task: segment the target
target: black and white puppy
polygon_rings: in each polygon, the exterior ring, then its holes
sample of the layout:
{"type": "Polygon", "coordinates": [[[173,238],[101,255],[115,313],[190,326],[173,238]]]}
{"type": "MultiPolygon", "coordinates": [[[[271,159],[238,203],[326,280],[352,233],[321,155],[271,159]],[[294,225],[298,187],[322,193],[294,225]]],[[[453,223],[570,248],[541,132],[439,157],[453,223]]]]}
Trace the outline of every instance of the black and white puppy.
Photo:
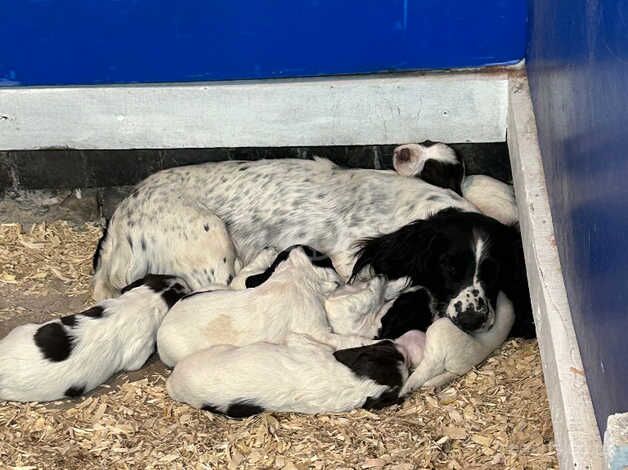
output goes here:
{"type": "Polygon", "coordinates": [[[167,382],[168,393],[174,399],[202,409],[236,418],[250,416],[264,411],[308,413],[343,412],[356,408],[381,408],[398,402],[401,389],[408,377],[409,368],[420,363],[425,345],[425,333],[412,331],[395,341],[382,341],[371,345],[335,351],[332,347],[316,341],[307,335],[289,334],[283,344],[259,342],[240,347],[228,345],[215,345],[188,356],[177,364],[167,382]]]}
{"type": "Polygon", "coordinates": [[[516,228],[502,224],[490,217],[477,213],[463,212],[452,208],[440,211],[425,220],[418,220],[394,232],[364,240],[360,244],[352,275],[353,280],[366,268],[376,275],[384,275],[389,281],[409,276],[413,285],[422,286],[429,291],[432,299],[431,308],[436,317],[446,316],[465,332],[476,332],[490,328],[494,320],[494,311],[498,292],[502,290],[514,304],[516,320],[511,335],[529,338],[535,336],[520,233],[516,228]]]}
{"type": "Polygon", "coordinates": [[[357,282],[346,285],[338,289],[325,300],[325,308],[329,322],[334,332],[340,334],[353,334],[369,338],[380,339],[396,339],[412,329],[425,332],[435,319],[431,308],[432,299],[427,289],[419,286],[409,287],[410,279],[402,278],[388,283],[383,276],[377,276],[366,282],[357,282]]]}
{"type": "Polygon", "coordinates": [[[464,162],[452,147],[445,144],[425,141],[419,144],[406,144],[396,147],[393,152],[393,166],[398,173],[404,176],[414,176],[436,186],[453,190],[477,207],[483,213],[494,218],[507,225],[512,225],[518,222],[518,211],[514,193],[513,186],[487,175],[466,175],[464,162]]]}
{"type": "Polygon", "coordinates": [[[0,343],[0,400],[25,401],[47,401],[79,396],[103,383],[118,371],[140,369],[154,351],[157,330],[163,318],[172,305],[189,291],[183,282],[175,277],[163,275],[149,275],[124,288],[120,297],[103,301],[83,312],[66,316],[41,324],[27,324],[14,328],[0,343]]]}
{"type": "Polygon", "coordinates": [[[335,269],[331,260],[327,255],[318,251],[311,247],[304,245],[294,245],[278,253],[268,268],[267,267],[262,273],[249,275],[245,280],[245,288],[253,288],[260,285],[270,278],[275,271],[279,264],[288,259],[291,251],[297,248],[301,248],[303,252],[310,260],[313,265],[318,267],[331,269],[335,271],[335,269]]]}
{"type": "Polygon", "coordinates": [[[464,162],[459,157],[454,149],[445,144],[427,140],[418,144],[406,144],[396,147],[393,151],[393,168],[402,176],[415,176],[432,185],[453,190],[458,194],[462,195],[462,184],[465,174],[464,162]]]}

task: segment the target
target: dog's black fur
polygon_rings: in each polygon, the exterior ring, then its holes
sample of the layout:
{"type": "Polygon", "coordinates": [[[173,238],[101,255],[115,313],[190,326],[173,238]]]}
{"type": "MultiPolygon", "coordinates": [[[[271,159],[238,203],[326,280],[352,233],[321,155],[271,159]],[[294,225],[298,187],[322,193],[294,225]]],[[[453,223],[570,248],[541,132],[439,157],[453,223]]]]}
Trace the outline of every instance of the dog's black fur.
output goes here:
{"type": "Polygon", "coordinates": [[[497,294],[501,290],[512,300],[515,310],[515,321],[510,336],[529,338],[535,337],[535,333],[520,234],[516,228],[504,225],[489,217],[478,213],[470,213],[450,208],[441,211],[424,220],[419,220],[391,233],[361,241],[352,274],[352,280],[365,268],[370,267],[375,274],[383,275],[392,280],[407,276],[412,279],[412,284],[425,287],[432,296],[436,316],[443,316],[451,299],[457,296],[459,292],[470,284],[476,269],[476,259],[474,251],[474,237],[482,238],[485,246],[484,255],[480,261],[478,276],[485,292],[483,301],[490,302],[495,309],[497,294]]]}

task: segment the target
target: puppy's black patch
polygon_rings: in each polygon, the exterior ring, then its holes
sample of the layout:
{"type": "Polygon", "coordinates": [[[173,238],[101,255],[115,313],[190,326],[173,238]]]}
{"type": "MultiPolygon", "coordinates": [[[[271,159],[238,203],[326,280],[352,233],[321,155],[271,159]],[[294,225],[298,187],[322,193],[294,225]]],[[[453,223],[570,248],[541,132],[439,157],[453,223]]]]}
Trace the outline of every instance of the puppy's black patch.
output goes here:
{"type": "Polygon", "coordinates": [[[73,340],[60,323],[53,322],[42,326],[36,331],[34,338],[35,343],[42,353],[45,358],[54,362],[59,362],[67,359],[70,355],[73,348],[73,340]]]}
{"type": "Polygon", "coordinates": [[[64,393],[65,396],[70,398],[74,398],[80,396],[84,393],[85,388],[84,384],[83,386],[72,386],[67,389],[64,393]]]}
{"type": "Polygon", "coordinates": [[[391,307],[381,319],[381,326],[378,332],[377,339],[394,339],[399,337],[410,330],[415,330],[426,331],[433,321],[433,314],[430,308],[431,298],[429,294],[425,289],[422,288],[412,292],[403,293],[396,299],[391,307]]]}
{"type": "Polygon", "coordinates": [[[100,306],[97,305],[81,313],[83,315],[92,318],[102,318],[104,313],[104,308],[100,306]]]}
{"type": "Polygon", "coordinates": [[[227,416],[231,418],[244,418],[258,414],[259,414],[265,411],[262,407],[254,404],[249,401],[238,401],[230,404],[225,412],[222,411],[212,404],[208,403],[203,404],[201,409],[213,413],[227,416]]]}
{"type": "Polygon", "coordinates": [[[382,341],[371,345],[335,351],[333,355],[336,359],[353,371],[355,375],[372,379],[379,384],[394,387],[400,387],[402,384],[402,376],[398,366],[405,363],[404,358],[391,341],[382,341]]]}
{"type": "Polygon", "coordinates": [[[243,401],[239,402],[235,402],[229,405],[225,414],[232,418],[243,418],[251,416],[262,413],[265,411],[263,407],[259,406],[247,401],[243,401]]]}
{"type": "Polygon", "coordinates": [[[403,398],[399,397],[400,387],[395,387],[394,389],[383,392],[380,396],[376,397],[368,397],[362,406],[362,408],[367,409],[382,409],[386,407],[401,403],[403,400],[403,398]]]}
{"type": "Polygon", "coordinates": [[[107,236],[108,232],[109,224],[109,220],[106,220],[105,226],[104,226],[102,234],[98,241],[92,260],[92,266],[94,272],[98,267],[101,255],[102,246],[107,236]]]}
{"type": "Polygon", "coordinates": [[[445,162],[431,159],[426,161],[419,177],[424,181],[435,186],[455,191],[457,194],[462,195],[461,189],[461,185],[464,175],[464,166],[460,163],[445,162]]]}
{"type": "Polygon", "coordinates": [[[325,268],[335,269],[329,257],[313,248],[306,245],[294,245],[279,253],[271,265],[262,273],[250,276],[245,281],[245,286],[248,288],[253,288],[262,284],[271,277],[278,265],[289,257],[291,251],[296,248],[302,248],[314,266],[325,268]]]}
{"type": "Polygon", "coordinates": [[[144,285],[148,287],[155,292],[160,292],[167,289],[172,285],[171,281],[177,277],[170,275],[149,274],[133,282],[121,289],[121,295],[133,289],[144,285]]]}
{"type": "Polygon", "coordinates": [[[175,283],[172,287],[166,290],[162,293],[162,297],[165,302],[168,306],[168,308],[172,308],[174,304],[187,294],[187,289],[183,285],[179,283],[175,283]]]}
{"type": "Polygon", "coordinates": [[[287,259],[293,247],[291,247],[281,252],[277,255],[275,259],[269,267],[262,273],[250,276],[245,280],[245,286],[248,288],[253,288],[258,286],[262,284],[271,277],[275,270],[279,264],[287,259]]]}
{"type": "Polygon", "coordinates": [[[64,316],[60,318],[61,323],[66,326],[72,328],[73,328],[77,325],[77,321],[78,321],[77,317],[74,313],[70,315],[64,316]]]}
{"type": "Polygon", "coordinates": [[[420,143],[421,146],[428,148],[438,143],[439,142],[434,142],[430,140],[426,140],[420,143]]]}
{"type": "Polygon", "coordinates": [[[205,403],[201,408],[201,410],[208,411],[214,414],[225,414],[213,405],[208,403],[205,403]]]}

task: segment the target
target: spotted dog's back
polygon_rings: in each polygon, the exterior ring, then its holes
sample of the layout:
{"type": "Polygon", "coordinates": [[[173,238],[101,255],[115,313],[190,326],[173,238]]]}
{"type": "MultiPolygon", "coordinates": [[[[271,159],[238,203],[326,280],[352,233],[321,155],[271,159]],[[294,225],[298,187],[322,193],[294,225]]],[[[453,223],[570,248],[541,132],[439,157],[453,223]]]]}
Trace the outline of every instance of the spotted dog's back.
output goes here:
{"type": "MultiPolygon", "coordinates": [[[[107,236],[102,246],[100,263],[96,271],[96,298],[103,287],[116,289],[146,271],[169,263],[178,269],[167,271],[184,277],[208,264],[207,260],[198,260],[197,255],[208,250],[203,237],[203,225],[208,218],[217,217],[224,223],[242,261],[248,263],[253,256],[268,245],[281,250],[296,244],[305,244],[331,256],[336,267],[343,276],[349,275],[353,261],[353,243],[358,239],[392,231],[416,219],[424,218],[429,214],[450,206],[475,211],[474,207],[453,192],[432,186],[418,179],[402,177],[391,171],[343,169],[324,159],[307,160],[283,159],[282,160],[236,161],[203,164],[164,170],[149,177],[138,186],[135,192],[120,204],[111,220],[107,236]],[[160,239],[152,251],[148,248],[154,235],[160,239]],[[148,249],[143,250],[142,239],[148,249]]],[[[214,261],[223,257],[214,253],[214,261]]]]}

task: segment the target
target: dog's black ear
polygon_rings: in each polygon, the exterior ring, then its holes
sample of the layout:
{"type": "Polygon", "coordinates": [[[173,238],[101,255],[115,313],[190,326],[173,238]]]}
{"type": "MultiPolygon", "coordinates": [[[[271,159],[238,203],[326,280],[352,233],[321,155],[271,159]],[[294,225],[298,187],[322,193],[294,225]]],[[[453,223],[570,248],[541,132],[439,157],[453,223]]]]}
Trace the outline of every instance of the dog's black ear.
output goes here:
{"type": "Polygon", "coordinates": [[[464,167],[462,163],[454,163],[435,160],[430,159],[426,161],[419,177],[426,182],[439,187],[453,190],[462,197],[461,186],[464,175],[464,167]]]}
{"type": "Polygon", "coordinates": [[[533,317],[522,242],[521,233],[513,226],[505,226],[504,233],[498,254],[500,264],[499,287],[512,301],[515,313],[515,321],[510,333],[510,337],[520,337],[529,339],[537,337],[533,317]]]}
{"type": "Polygon", "coordinates": [[[436,253],[441,253],[447,246],[447,239],[435,229],[435,222],[428,219],[413,222],[392,233],[360,241],[360,246],[350,280],[354,280],[360,271],[366,267],[370,266],[375,274],[382,275],[391,280],[407,276],[411,277],[414,284],[421,284],[429,269],[430,263],[436,253]]]}

